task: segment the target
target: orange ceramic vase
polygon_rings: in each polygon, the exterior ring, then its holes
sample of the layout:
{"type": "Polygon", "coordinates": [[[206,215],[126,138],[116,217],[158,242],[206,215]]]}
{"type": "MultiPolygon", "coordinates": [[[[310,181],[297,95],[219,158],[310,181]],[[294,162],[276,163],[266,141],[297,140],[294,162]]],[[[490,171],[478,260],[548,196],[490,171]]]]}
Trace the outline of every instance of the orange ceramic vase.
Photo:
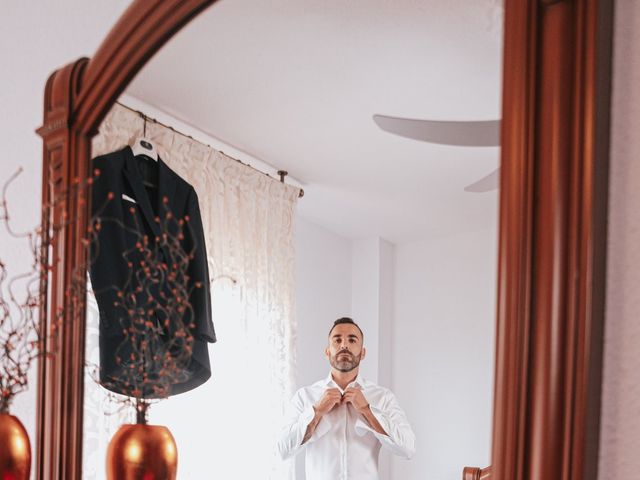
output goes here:
{"type": "Polygon", "coordinates": [[[0,413],[0,479],[23,480],[29,480],[30,476],[31,458],[31,449],[28,435],[23,425],[16,417],[6,413],[0,413]]]}
{"type": "Polygon", "coordinates": [[[177,449],[175,441],[169,429],[163,426],[136,424],[128,424],[120,427],[109,444],[107,455],[107,480],[175,480],[177,475],[177,449]]]}

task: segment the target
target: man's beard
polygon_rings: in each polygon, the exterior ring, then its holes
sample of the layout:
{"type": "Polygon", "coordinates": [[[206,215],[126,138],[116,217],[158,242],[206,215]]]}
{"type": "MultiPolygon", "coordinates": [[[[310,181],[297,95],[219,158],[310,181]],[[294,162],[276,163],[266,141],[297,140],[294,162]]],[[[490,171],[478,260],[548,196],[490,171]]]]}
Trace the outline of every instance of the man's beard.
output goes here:
{"type": "Polygon", "coordinates": [[[353,370],[359,366],[360,360],[360,356],[356,356],[348,352],[341,352],[331,357],[330,363],[333,368],[339,371],[344,373],[349,372],[353,370]]]}

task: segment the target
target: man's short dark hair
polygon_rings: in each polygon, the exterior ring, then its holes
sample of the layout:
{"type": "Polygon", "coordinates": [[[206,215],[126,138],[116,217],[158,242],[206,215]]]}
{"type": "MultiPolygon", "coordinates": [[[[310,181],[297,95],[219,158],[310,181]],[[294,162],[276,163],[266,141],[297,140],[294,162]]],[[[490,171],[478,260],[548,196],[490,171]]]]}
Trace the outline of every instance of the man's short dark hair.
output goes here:
{"type": "Polygon", "coordinates": [[[328,336],[331,337],[331,333],[333,330],[337,325],[346,324],[350,324],[355,326],[359,331],[363,340],[364,336],[362,331],[361,329],[351,318],[347,317],[342,317],[334,321],[333,325],[330,330],[328,336]]]}

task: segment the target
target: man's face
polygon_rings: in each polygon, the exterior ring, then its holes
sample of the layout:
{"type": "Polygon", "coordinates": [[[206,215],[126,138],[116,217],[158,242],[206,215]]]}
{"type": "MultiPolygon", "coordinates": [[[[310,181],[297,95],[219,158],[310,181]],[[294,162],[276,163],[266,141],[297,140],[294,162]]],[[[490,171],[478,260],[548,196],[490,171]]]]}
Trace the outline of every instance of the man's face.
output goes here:
{"type": "Polygon", "coordinates": [[[362,338],[360,332],[356,326],[351,324],[339,324],[332,329],[329,339],[329,344],[325,353],[332,367],[337,370],[343,372],[349,372],[358,367],[366,352],[362,344],[362,338]]]}

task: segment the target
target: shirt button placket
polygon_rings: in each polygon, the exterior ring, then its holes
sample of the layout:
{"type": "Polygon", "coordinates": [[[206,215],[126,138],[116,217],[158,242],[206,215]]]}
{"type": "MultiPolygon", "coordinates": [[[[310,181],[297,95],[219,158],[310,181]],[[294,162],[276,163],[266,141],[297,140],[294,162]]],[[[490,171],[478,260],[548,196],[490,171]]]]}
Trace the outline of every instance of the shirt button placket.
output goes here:
{"type": "Polygon", "coordinates": [[[348,480],[348,463],[347,454],[348,456],[347,447],[347,440],[348,416],[348,405],[344,407],[344,423],[343,438],[342,461],[343,464],[342,475],[343,480],[348,480]]]}

